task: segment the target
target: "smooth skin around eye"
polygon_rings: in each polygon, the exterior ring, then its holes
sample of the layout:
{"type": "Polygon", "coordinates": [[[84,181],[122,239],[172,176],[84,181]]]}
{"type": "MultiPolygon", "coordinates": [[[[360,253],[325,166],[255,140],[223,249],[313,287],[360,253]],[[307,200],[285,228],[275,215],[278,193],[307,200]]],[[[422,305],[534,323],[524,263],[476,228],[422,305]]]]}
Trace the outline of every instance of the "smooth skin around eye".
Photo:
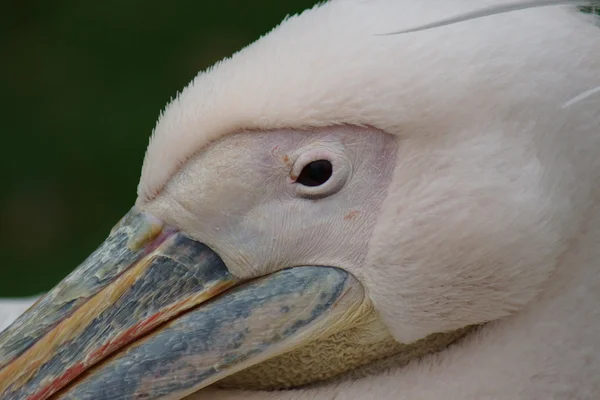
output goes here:
{"type": "MultiPolygon", "coordinates": [[[[308,133],[291,130],[285,131],[240,133],[226,138],[191,160],[169,183],[161,195],[144,207],[146,211],[185,231],[193,238],[206,244],[219,254],[234,276],[246,278],[264,275],[279,269],[302,265],[333,265],[357,273],[374,223],[395,163],[396,138],[374,129],[344,126],[312,130],[308,133]],[[319,186],[307,186],[297,182],[306,166],[321,159],[331,163],[331,176],[319,186]],[[352,233],[340,235],[340,231],[352,233]]],[[[320,172],[312,179],[325,180],[320,172]]]]}

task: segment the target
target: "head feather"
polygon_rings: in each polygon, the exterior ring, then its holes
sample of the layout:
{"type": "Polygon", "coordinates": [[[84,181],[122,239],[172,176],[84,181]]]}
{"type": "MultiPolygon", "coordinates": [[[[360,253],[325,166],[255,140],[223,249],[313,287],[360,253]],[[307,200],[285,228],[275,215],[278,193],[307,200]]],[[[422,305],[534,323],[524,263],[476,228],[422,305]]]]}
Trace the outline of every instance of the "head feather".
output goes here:
{"type": "MultiPolygon", "coordinates": [[[[585,59],[592,52],[598,52],[597,41],[588,45],[582,43],[590,34],[587,22],[575,15],[575,7],[540,7],[470,19],[409,35],[382,36],[377,34],[431,25],[431,21],[448,21],[447,15],[474,16],[482,6],[488,10],[505,7],[496,0],[434,0],[427,2],[408,0],[332,0],[290,18],[256,42],[198,75],[166,108],[155,127],[145,159],[138,191],[138,204],[153,199],[183,164],[213,141],[243,130],[303,129],[343,124],[372,126],[397,135],[417,130],[423,123],[445,125],[488,115],[492,119],[501,118],[501,107],[523,107],[528,100],[537,101],[536,93],[555,91],[553,98],[559,108],[578,94],[599,83],[581,72],[578,79],[586,81],[557,87],[556,81],[567,80],[576,60],[585,59]]],[[[541,1],[536,4],[556,3],[541,1]]]]}

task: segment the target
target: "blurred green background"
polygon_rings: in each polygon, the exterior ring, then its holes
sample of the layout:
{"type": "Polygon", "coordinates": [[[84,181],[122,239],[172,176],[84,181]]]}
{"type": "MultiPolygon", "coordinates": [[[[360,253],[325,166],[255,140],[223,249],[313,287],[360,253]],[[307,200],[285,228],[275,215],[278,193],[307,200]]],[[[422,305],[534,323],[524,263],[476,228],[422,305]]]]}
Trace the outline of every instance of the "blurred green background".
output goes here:
{"type": "Polygon", "coordinates": [[[133,204],[142,161],[148,139],[159,112],[171,98],[201,70],[250,43],[276,25],[288,14],[293,14],[313,5],[315,0],[262,0],[253,2],[238,0],[205,1],[177,0],[170,2],[156,0],[80,1],[23,0],[5,3],[0,18],[0,108],[2,144],[0,168],[0,297],[33,295],[49,289],[86,257],[105,237],[113,225],[133,204]]]}
{"type": "Polygon", "coordinates": [[[33,295],[48,290],[96,248],[123,214],[133,205],[142,161],[149,136],[161,108],[201,70],[250,43],[279,23],[286,15],[296,13],[315,4],[315,0],[264,0],[253,2],[238,0],[204,1],[178,0],[169,2],[154,0],[67,1],[36,0],[5,2],[0,17],[0,107],[2,147],[0,161],[0,297],[33,295]]]}

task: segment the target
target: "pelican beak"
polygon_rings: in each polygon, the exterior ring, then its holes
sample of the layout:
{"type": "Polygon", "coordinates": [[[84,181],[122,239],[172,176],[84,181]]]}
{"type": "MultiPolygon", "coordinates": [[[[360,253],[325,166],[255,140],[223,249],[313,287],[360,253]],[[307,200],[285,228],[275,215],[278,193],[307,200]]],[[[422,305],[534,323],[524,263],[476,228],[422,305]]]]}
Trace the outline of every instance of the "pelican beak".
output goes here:
{"type": "Polygon", "coordinates": [[[37,400],[54,399],[179,399],[229,375],[279,354],[289,351],[325,331],[330,324],[347,314],[362,301],[362,288],[352,276],[337,268],[321,267],[303,267],[288,269],[248,282],[235,278],[214,251],[157,219],[134,208],[117,225],[103,244],[82,264],[27,311],[0,335],[0,398],[37,400]]]}

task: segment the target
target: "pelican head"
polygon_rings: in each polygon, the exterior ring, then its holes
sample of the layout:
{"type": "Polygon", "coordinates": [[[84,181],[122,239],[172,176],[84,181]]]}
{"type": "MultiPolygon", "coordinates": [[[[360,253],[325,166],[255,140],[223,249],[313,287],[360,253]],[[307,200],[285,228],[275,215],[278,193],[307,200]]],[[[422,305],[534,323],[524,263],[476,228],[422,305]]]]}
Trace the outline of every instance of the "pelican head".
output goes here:
{"type": "Polygon", "coordinates": [[[383,34],[434,22],[496,1],[330,1],[289,19],[255,43],[197,76],[161,114],[146,153],[136,203],[91,256],[0,335],[0,391],[3,399],[77,399],[182,398],[209,385],[254,389],[289,389],[326,382],[370,369],[375,361],[392,359],[405,361],[440,350],[484,324],[518,315],[545,290],[570,242],[578,235],[598,194],[600,97],[588,91],[600,83],[600,34],[589,18],[568,7],[533,8],[399,35],[383,34]]]}

